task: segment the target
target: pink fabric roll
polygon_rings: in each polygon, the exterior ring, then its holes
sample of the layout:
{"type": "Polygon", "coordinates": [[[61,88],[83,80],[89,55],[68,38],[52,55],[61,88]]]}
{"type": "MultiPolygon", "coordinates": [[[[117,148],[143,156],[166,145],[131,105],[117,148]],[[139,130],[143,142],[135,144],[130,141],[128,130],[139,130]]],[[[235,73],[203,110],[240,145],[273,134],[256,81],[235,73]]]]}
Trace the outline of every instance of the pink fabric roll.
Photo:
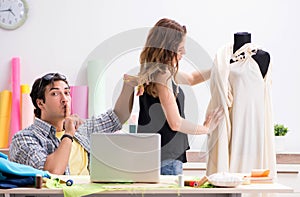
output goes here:
{"type": "Polygon", "coordinates": [[[15,133],[19,131],[21,127],[20,124],[20,58],[18,57],[14,57],[11,62],[12,64],[12,105],[11,118],[11,122],[10,129],[11,127],[9,138],[9,145],[10,143],[12,138],[15,133]]]}
{"type": "Polygon", "coordinates": [[[23,129],[27,127],[33,123],[34,119],[34,107],[31,100],[30,95],[30,88],[28,84],[25,84],[21,85],[21,129],[23,129]]]}
{"type": "Polygon", "coordinates": [[[79,115],[80,117],[84,119],[88,118],[88,86],[71,86],[71,96],[72,100],[71,105],[71,113],[79,115]]]}

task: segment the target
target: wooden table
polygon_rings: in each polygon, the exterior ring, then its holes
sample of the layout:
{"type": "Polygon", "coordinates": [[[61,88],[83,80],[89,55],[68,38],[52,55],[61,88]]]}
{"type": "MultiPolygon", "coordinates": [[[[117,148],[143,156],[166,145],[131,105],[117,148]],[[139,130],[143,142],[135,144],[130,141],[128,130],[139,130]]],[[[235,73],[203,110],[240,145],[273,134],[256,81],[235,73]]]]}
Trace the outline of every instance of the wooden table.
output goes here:
{"type": "MultiPolygon", "coordinates": [[[[242,193],[250,193],[254,194],[263,193],[289,193],[294,192],[292,188],[277,183],[267,184],[257,184],[241,185],[234,188],[199,188],[185,187],[181,188],[176,186],[177,176],[161,176],[161,180],[160,183],[154,184],[137,183],[133,184],[107,184],[107,188],[117,188],[117,191],[105,191],[90,195],[91,196],[110,196],[108,197],[117,196],[123,196],[121,197],[130,196],[179,196],[190,197],[194,196],[217,197],[241,197],[242,193]]],[[[33,197],[31,196],[44,197],[48,196],[54,197],[63,196],[63,190],[59,188],[53,189],[44,188],[40,189],[30,188],[16,188],[14,189],[0,189],[0,197],[33,197]]],[[[89,176],[59,176],[59,178],[63,180],[72,179],[74,182],[74,184],[90,184],[89,180],[89,176]]]]}

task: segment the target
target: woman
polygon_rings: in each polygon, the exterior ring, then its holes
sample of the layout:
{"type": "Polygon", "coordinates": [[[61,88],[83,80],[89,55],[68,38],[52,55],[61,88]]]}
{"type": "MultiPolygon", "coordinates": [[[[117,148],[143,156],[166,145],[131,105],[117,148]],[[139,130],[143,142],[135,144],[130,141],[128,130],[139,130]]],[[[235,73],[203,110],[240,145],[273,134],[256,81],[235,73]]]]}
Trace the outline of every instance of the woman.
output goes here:
{"type": "Polygon", "coordinates": [[[211,127],[217,125],[223,114],[221,109],[216,109],[207,117],[203,126],[192,123],[186,120],[184,114],[184,93],[178,84],[194,85],[209,79],[210,71],[200,72],[196,71],[190,74],[179,71],[179,62],[185,53],[186,27],[179,24],[176,21],[164,18],[158,21],[150,31],[145,45],[140,56],[140,64],[141,64],[139,76],[141,81],[145,82],[138,90],[140,108],[138,124],[138,132],[143,133],[150,133],[157,132],[161,134],[161,175],[173,175],[182,174],[182,163],[186,162],[186,151],[189,147],[187,134],[191,134],[195,135],[202,134],[209,134],[211,127]]]}

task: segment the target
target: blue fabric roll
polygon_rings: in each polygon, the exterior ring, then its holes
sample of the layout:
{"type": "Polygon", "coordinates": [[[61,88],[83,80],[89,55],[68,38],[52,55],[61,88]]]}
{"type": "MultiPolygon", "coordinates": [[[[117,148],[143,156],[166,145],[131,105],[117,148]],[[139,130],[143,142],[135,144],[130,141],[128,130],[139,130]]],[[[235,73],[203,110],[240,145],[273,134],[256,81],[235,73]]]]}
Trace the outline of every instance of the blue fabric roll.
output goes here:
{"type": "Polygon", "coordinates": [[[4,154],[0,152],[0,188],[4,189],[25,186],[33,186],[35,183],[35,177],[36,175],[40,175],[43,177],[50,178],[50,173],[49,175],[48,171],[39,170],[27,165],[21,164],[15,162],[9,161],[7,155],[4,154]]]}

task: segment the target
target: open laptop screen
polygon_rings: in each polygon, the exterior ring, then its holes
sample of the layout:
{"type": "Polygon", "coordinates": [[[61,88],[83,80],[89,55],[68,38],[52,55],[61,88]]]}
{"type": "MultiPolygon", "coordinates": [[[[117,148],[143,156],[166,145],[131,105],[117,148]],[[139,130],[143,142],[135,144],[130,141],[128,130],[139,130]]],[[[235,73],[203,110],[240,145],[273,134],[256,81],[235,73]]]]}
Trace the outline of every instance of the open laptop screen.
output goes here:
{"type": "Polygon", "coordinates": [[[90,167],[90,175],[92,183],[93,182],[159,182],[160,170],[160,135],[158,134],[125,133],[100,133],[91,135],[91,144],[90,167]]]}

